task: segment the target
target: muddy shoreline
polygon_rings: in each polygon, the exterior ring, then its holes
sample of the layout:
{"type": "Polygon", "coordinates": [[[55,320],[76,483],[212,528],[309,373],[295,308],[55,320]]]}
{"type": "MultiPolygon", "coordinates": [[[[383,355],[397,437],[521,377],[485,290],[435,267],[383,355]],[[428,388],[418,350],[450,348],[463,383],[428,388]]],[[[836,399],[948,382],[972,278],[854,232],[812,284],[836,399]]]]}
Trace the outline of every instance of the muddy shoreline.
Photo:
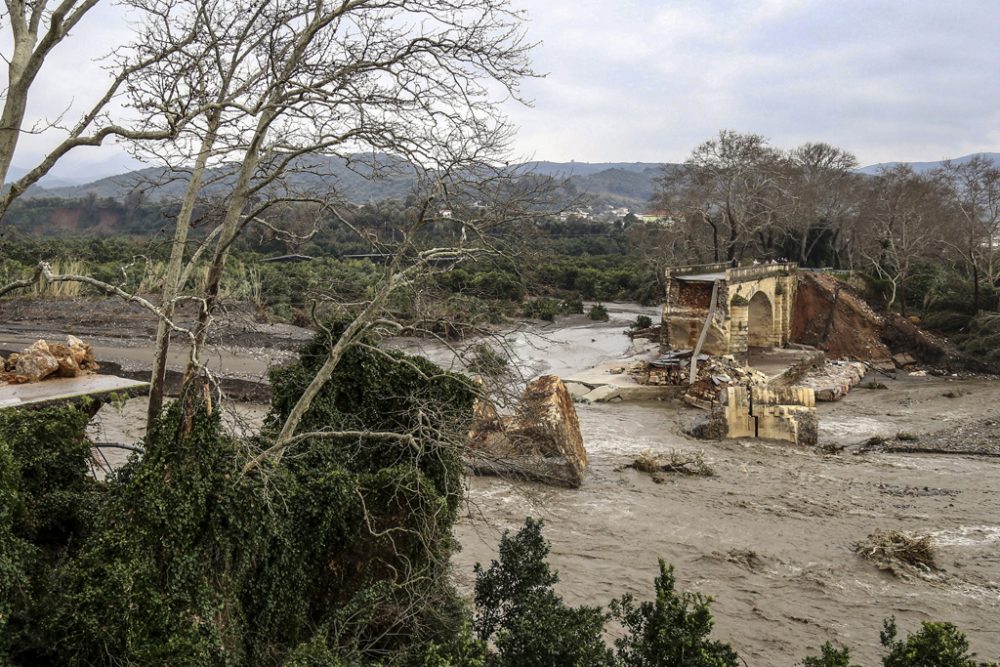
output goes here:
{"type": "MultiPolygon", "coordinates": [[[[675,566],[679,585],[715,597],[716,636],[732,643],[751,667],[793,664],[828,639],[849,646],[860,664],[878,663],[878,633],[883,618],[895,614],[902,630],[909,631],[925,620],[946,620],[960,625],[983,660],[1000,656],[1000,493],[995,482],[1000,466],[998,457],[972,455],[956,446],[977,438],[987,445],[1000,440],[1000,383],[984,378],[914,377],[900,373],[895,380],[875,376],[887,389],[856,389],[840,402],[819,404],[820,444],[847,447],[838,454],[763,441],[696,442],[683,430],[700,412],[671,401],[576,406],[591,465],[582,487],[573,491],[489,478],[470,478],[466,511],[455,530],[462,549],[453,559],[456,577],[468,591],[474,563],[492,559],[501,531],[518,528],[526,514],[546,519],[545,535],[553,543],[552,562],[561,575],[558,591],[572,604],[605,604],[626,591],[648,600],[659,556],[675,566]],[[942,570],[903,578],[881,570],[852,553],[849,545],[877,530],[901,530],[932,536],[942,570]],[[625,466],[644,450],[702,454],[716,474],[710,477],[667,476],[663,484],[625,466]],[[953,454],[860,451],[860,444],[876,435],[897,446],[931,449],[951,442],[953,454]]],[[[510,342],[525,376],[549,372],[563,375],[629,354],[629,339],[620,333],[642,308],[611,305],[611,323],[563,320],[535,335],[515,335],[510,342]]],[[[237,337],[214,344],[212,362],[236,376],[262,380],[269,365],[290,357],[286,344],[257,346],[261,339],[237,337]]],[[[105,406],[92,427],[101,440],[132,442],[140,438],[144,401],[134,399],[122,407],[105,406]]],[[[148,337],[107,335],[106,330],[94,345],[124,367],[139,368],[149,353],[148,337]]],[[[0,310],[0,349],[37,334],[39,325],[26,320],[8,321],[0,310]]],[[[264,406],[251,403],[233,406],[232,421],[251,431],[263,416],[264,406]]],[[[443,352],[427,342],[409,340],[398,345],[444,361],[443,352]]]]}

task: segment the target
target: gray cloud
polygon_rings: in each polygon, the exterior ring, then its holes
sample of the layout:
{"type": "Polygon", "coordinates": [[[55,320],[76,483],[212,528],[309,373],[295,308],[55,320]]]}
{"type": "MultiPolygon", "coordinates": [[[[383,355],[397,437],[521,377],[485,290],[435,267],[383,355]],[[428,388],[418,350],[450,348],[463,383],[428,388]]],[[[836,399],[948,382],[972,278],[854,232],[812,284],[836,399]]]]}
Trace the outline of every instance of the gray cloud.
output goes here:
{"type": "Polygon", "coordinates": [[[967,0],[957,3],[864,1],[662,2],[639,0],[617,3],[553,0],[521,0],[532,17],[531,34],[544,41],[537,54],[538,68],[549,73],[548,79],[530,83],[526,89],[537,101],[535,109],[510,111],[522,129],[519,149],[552,159],[605,160],[681,160],[695,145],[724,127],[761,133],[784,147],[815,139],[833,142],[857,153],[862,162],[893,160],[931,160],[1000,148],[1000,64],[992,32],[1000,20],[1000,2],[967,0]]]}
{"type": "MultiPolygon", "coordinates": [[[[897,160],[933,160],[978,151],[1000,151],[1000,70],[993,32],[1000,21],[1000,4],[993,0],[964,0],[948,3],[907,0],[698,0],[669,2],[662,0],[514,0],[530,14],[529,38],[542,42],[535,55],[537,69],[549,76],[526,83],[525,93],[536,102],[531,109],[510,102],[507,109],[520,130],[515,147],[520,156],[542,159],[680,161],[698,144],[722,128],[759,132],[785,148],[810,140],[829,141],[855,152],[863,163],[897,160]]],[[[99,92],[103,73],[95,58],[128,35],[127,23],[116,7],[104,5],[84,22],[47,65],[29,106],[34,117],[53,119],[69,107],[68,118],[99,92]]],[[[84,169],[110,172],[128,162],[119,148],[82,151],[59,168],[64,176],[84,169]]],[[[29,167],[55,139],[50,136],[26,136],[14,164],[29,167]]]]}

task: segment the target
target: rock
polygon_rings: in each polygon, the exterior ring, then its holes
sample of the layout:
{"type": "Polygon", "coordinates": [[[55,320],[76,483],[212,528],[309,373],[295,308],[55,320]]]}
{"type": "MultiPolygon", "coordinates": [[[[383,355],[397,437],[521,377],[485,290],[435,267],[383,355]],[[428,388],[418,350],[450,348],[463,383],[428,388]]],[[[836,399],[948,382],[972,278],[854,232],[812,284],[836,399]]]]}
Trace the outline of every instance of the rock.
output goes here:
{"type": "Polygon", "coordinates": [[[83,372],[70,349],[67,345],[59,343],[51,343],[49,346],[49,351],[56,359],[59,365],[58,374],[62,377],[75,377],[82,374],[83,372]]]}
{"type": "Polygon", "coordinates": [[[581,485],[588,463],[588,459],[580,431],[578,418],[569,391],[559,377],[549,375],[540,377],[529,384],[525,390],[519,411],[515,416],[475,422],[469,434],[470,465],[475,472],[536,481],[575,488],[581,485]]]}
{"type": "Polygon", "coordinates": [[[51,352],[47,343],[43,340],[38,340],[20,354],[17,359],[14,373],[18,382],[37,382],[58,371],[60,367],[59,361],[51,352]]]}
{"type": "Polygon", "coordinates": [[[843,394],[840,388],[828,388],[824,389],[818,390],[815,393],[815,397],[817,401],[832,402],[839,400],[843,395],[843,394]]]}
{"type": "Polygon", "coordinates": [[[72,335],[67,335],[67,345],[74,361],[81,369],[89,371],[96,371],[99,367],[97,363],[91,346],[72,335]]]}
{"type": "Polygon", "coordinates": [[[564,382],[565,385],[573,400],[579,400],[592,391],[592,387],[588,386],[588,385],[576,382],[564,382]]]}
{"type": "Polygon", "coordinates": [[[914,377],[926,377],[927,375],[927,371],[923,370],[919,370],[917,371],[911,372],[910,371],[909,376],[914,377]]]}
{"type": "Polygon", "coordinates": [[[905,353],[901,353],[893,356],[892,358],[894,363],[897,367],[902,368],[912,365],[916,363],[916,359],[912,355],[905,353]]]}
{"type": "Polygon", "coordinates": [[[714,440],[720,440],[726,437],[728,430],[728,426],[726,421],[724,412],[720,409],[714,409],[706,416],[697,418],[687,429],[687,433],[691,436],[699,439],[714,440]]]}
{"type": "Polygon", "coordinates": [[[602,385],[595,388],[580,398],[583,403],[589,403],[608,402],[615,398],[619,398],[620,389],[612,385],[602,385]]]}

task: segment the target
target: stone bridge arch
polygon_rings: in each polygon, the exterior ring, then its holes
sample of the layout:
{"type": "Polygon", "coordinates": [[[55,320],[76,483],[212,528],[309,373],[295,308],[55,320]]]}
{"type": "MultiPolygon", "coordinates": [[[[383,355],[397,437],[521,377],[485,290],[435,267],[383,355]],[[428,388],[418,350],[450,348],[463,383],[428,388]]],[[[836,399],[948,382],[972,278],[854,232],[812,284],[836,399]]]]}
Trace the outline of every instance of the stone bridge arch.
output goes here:
{"type": "Polygon", "coordinates": [[[745,359],[749,347],[779,347],[788,343],[797,279],[797,264],[791,263],[737,267],[723,264],[677,268],[667,271],[667,300],[663,313],[663,338],[661,347],[665,350],[693,349],[708,321],[703,352],[716,355],[730,354],[745,359]],[[713,288],[717,283],[715,309],[711,309],[713,288]]]}
{"type": "Polygon", "coordinates": [[[775,346],[780,338],[776,336],[774,310],[772,302],[765,291],[760,290],[754,293],[749,300],[747,319],[747,348],[769,348],[775,346]]]}

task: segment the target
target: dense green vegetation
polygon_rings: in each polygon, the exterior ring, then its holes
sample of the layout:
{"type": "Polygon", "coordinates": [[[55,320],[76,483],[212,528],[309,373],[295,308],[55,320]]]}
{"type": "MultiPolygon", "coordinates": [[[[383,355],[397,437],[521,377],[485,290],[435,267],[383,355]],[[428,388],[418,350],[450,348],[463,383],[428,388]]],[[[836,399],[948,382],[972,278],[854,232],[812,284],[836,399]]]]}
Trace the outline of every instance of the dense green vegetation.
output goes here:
{"type": "MultiPolygon", "coordinates": [[[[453,297],[462,297],[449,305],[461,315],[494,319],[520,314],[549,320],[559,314],[582,312],[582,300],[659,302],[662,291],[655,267],[639,256],[637,235],[650,233],[642,222],[629,226],[581,221],[552,222],[511,230],[493,240],[503,255],[468,263],[436,275],[424,285],[424,293],[440,292],[439,303],[453,297]],[[545,302],[530,305],[538,297],[560,302],[554,307],[545,302]]],[[[222,287],[229,298],[252,302],[276,318],[290,319],[320,293],[353,302],[366,297],[368,288],[384,270],[375,260],[349,258],[373,253],[373,246],[342,230],[330,229],[295,247],[274,239],[242,243],[235,249],[222,287]],[[314,259],[302,262],[262,263],[263,258],[289,253],[303,254],[314,259]]],[[[136,292],[153,293],[160,287],[170,246],[163,237],[66,235],[57,237],[27,237],[0,239],[0,284],[28,275],[39,260],[72,264],[77,271],[136,292]]],[[[402,211],[392,209],[383,212],[363,211],[358,216],[374,237],[391,237],[402,211]],[[379,221],[380,214],[388,215],[389,223],[379,221]]],[[[426,243],[455,242],[444,230],[428,229],[426,243]]],[[[397,304],[402,313],[414,310],[415,304],[404,300],[397,304]]],[[[189,288],[205,276],[196,270],[190,278],[189,288]]]]}
{"type": "MultiPolygon", "coordinates": [[[[305,428],[363,423],[371,430],[405,431],[419,415],[422,438],[409,446],[387,437],[309,438],[267,472],[239,473],[253,445],[227,436],[217,415],[200,412],[186,425],[176,404],[168,408],[143,442],[145,452],[103,483],[87,475],[86,415],[72,408],[0,413],[0,496],[5,500],[0,517],[0,612],[0,664],[35,665],[158,664],[213,665],[336,664],[343,659],[416,665],[440,641],[451,642],[466,618],[447,576],[453,524],[462,490],[461,460],[449,434],[464,433],[473,397],[466,380],[442,372],[423,360],[387,357],[355,348],[307,415],[305,428]]],[[[268,424],[277,423],[302,389],[322,342],[305,349],[301,363],[274,374],[275,398],[268,424]]]]}

